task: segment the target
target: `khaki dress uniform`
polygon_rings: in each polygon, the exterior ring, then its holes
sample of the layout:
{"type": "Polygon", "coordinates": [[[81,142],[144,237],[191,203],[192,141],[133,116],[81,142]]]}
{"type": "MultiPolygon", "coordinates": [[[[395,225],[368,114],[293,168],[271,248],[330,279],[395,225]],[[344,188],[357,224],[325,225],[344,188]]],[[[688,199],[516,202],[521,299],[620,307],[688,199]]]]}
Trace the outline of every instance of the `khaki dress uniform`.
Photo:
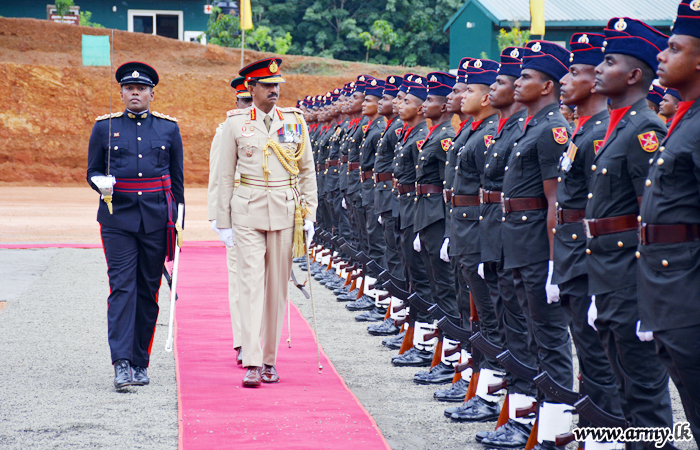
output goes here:
{"type": "Polygon", "coordinates": [[[274,107],[269,113],[269,131],[265,123],[265,113],[253,105],[245,110],[233,110],[223,125],[219,161],[219,187],[217,211],[217,227],[222,228],[233,228],[237,253],[239,299],[244,367],[275,365],[284,315],[288,281],[291,271],[295,210],[302,195],[306,200],[309,211],[305,218],[315,222],[317,203],[317,189],[313,156],[308,132],[299,109],[274,107]],[[299,144],[304,147],[298,166],[298,176],[290,173],[269,144],[274,143],[293,153],[299,144]],[[298,125],[300,129],[299,143],[283,143],[278,130],[283,132],[298,125]],[[241,185],[234,190],[234,180],[240,174],[241,185]]]}

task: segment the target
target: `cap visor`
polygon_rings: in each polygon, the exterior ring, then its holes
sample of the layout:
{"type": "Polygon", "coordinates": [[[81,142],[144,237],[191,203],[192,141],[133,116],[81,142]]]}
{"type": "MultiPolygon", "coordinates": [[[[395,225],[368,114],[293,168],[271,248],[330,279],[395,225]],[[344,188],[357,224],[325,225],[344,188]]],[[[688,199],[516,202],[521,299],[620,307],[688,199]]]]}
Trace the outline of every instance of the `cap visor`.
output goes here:
{"type": "Polygon", "coordinates": [[[275,84],[273,83],[283,83],[286,81],[280,76],[270,76],[272,77],[261,78],[254,80],[261,83],[275,84]]]}

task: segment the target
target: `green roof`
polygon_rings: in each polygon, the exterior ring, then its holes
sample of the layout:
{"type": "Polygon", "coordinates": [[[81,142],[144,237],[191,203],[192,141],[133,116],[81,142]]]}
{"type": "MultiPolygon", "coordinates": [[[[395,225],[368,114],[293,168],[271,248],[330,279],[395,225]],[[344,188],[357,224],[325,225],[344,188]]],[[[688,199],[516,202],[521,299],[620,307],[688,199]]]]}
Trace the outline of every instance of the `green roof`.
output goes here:
{"type": "MultiPolygon", "coordinates": [[[[652,26],[671,26],[677,14],[678,0],[545,0],[545,25],[549,27],[596,27],[606,25],[609,19],[616,17],[627,17],[641,20],[652,26]]],[[[516,21],[525,27],[529,27],[530,21],[529,0],[468,0],[448,22],[442,30],[446,31],[469,4],[473,3],[481,9],[497,26],[504,27],[512,26],[516,21]]]]}

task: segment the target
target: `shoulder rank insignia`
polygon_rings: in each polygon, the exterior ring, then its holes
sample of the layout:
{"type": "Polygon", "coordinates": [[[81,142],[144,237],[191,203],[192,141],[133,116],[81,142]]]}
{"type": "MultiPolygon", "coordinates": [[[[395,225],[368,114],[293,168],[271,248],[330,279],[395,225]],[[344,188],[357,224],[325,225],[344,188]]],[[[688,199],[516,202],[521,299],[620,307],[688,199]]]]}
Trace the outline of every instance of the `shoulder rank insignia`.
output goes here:
{"type": "Polygon", "coordinates": [[[639,135],[638,136],[639,141],[643,150],[647,152],[652,152],[656,151],[659,145],[658,139],[654,131],[650,131],[639,135]]]}
{"type": "Polygon", "coordinates": [[[178,122],[178,120],[168,115],[153,111],[151,114],[155,117],[157,117],[163,119],[169,120],[174,122],[178,122]]]}
{"type": "Polygon", "coordinates": [[[226,115],[228,116],[226,117],[231,117],[231,116],[244,114],[247,111],[243,109],[233,109],[228,111],[227,111],[226,115]]]}
{"type": "Polygon", "coordinates": [[[424,143],[425,143],[425,139],[423,139],[416,142],[416,143],[418,150],[421,150],[424,143]]]}
{"type": "Polygon", "coordinates": [[[369,124],[365,124],[367,125],[363,125],[362,128],[363,133],[366,133],[369,127],[369,124]]]}
{"type": "Polygon", "coordinates": [[[565,144],[568,140],[568,136],[567,131],[565,127],[558,127],[552,129],[554,139],[556,143],[561,144],[565,144]]]}
{"type": "Polygon", "coordinates": [[[597,154],[603,143],[603,140],[594,140],[594,153],[597,154]]]}
{"type": "Polygon", "coordinates": [[[107,114],[103,115],[96,118],[95,120],[98,121],[104,120],[106,119],[119,117],[123,115],[123,112],[115,112],[117,113],[107,114]]]}
{"type": "Polygon", "coordinates": [[[283,108],[278,108],[278,110],[280,110],[283,112],[292,113],[297,112],[295,113],[303,114],[303,113],[299,108],[293,107],[287,107],[283,108]]]}
{"type": "Polygon", "coordinates": [[[490,147],[490,146],[494,141],[493,135],[485,135],[484,138],[484,143],[487,148],[490,147]]]}
{"type": "Polygon", "coordinates": [[[439,142],[441,142],[442,149],[445,151],[449,151],[453,144],[452,140],[449,138],[445,138],[447,139],[443,139],[439,142]]]}

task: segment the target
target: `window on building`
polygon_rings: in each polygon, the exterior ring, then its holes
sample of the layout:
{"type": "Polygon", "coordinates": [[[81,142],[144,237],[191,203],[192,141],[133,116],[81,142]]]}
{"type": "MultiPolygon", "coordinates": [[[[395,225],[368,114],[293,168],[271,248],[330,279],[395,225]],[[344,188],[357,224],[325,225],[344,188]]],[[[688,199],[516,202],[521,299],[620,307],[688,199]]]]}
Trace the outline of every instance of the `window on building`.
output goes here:
{"type": "Polygon", "coordinates": [[[129,10],[128,12],[128,31],[156,35],[176,39],[183,40],[183,11],[145,10],[129,10]]]}

